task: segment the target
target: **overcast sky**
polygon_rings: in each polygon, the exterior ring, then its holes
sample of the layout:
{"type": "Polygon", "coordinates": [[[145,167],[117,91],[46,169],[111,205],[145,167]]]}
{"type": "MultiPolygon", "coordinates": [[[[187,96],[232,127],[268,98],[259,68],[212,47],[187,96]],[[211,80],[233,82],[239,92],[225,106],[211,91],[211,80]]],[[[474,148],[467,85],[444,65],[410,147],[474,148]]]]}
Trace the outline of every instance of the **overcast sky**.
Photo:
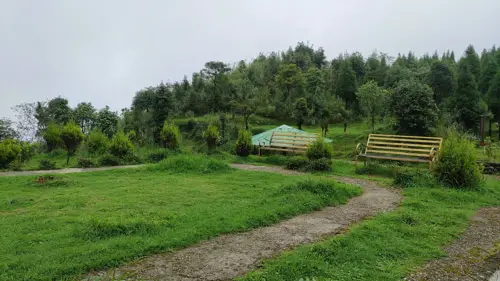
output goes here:
{"type": "Polygon", "coordinates": [[[13,117],[12,106],[20,103],[51,99],[59,95],[68,98],[72,106],[83,101],[90,101],[98,108],[108,105],[115,110],[130,106],[132,98],[137,90],[163,81],[172,82],[201,69],[207,60],[220,60],[228,63],[254,58],[258,53],[284,50],[300,41],[323,47],[329,59],[343,52],[359,51],[367,56],[376,49],[393,55],[411,50],[418,55],[450,49],[461,55],[468,44],[473,44],[478,52],[500,42],[500,16],[500,0],[479,0],[474,2],[462,0],[342,0],[310,0],[306,1],[276,0],[87,0],[0,0],[0,117],[13,117]]]}

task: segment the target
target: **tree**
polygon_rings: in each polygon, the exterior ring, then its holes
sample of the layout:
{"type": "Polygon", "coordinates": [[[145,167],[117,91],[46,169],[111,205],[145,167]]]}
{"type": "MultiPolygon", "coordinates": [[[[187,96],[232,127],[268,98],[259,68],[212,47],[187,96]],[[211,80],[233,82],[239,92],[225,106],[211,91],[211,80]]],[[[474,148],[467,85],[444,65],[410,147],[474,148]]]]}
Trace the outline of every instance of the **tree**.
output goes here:
{"type": "Polygon", "coordinates": [[[347,120],[348,116],[348,112],[345,108],[345,104],[343,100],[335,96],[325,100],[325,105],[322,107],[319,122],[322,129],[322,134],[325,138],[328,132],[328,128],[330,123],[336,123],[341,122],[347,120]]]}
{"type": "Polygon", "coordinates": [[[349,60],[353,70],[355,72],[356,78],[358,84],[362,84],[364,79],[365,73],[365,62],[363,57],[361,53],[357,52],[355,52],[349,56],[349,60]]]}
{"type": "Polygon", "coordinates": [[[110,110],[109,106],[105,106],[105,108],[100,110],[97,114],[95,121],[95,128],[100,131],[106,135],[110,138],[116,133],[119,119],[119,117],[117,113],[110,110]]]}
{"type": "Polygon", "coordinates": [[[347,60],[343,60],[340,64],[340,66],[336,83],[336,94],[340,97],[345,101],[347,109],[352,109],[356,101],[356,95],[355,95],[357,88],[356,79],[356,75],[354,71],[351,66],[351,63],[347,60]]]}
{"type": "Polygon", "coordinates": [[[17,120],[17,130],[21,139],[33,141],[37,135],[38,130],[36,114],[37,103],[23,103],[13,107],[12,109],[15,113],[17,120]]]}
{"type": "Polygon", "coordinates": [[[394,88],[391,100],[391,108],[396,119],[395,129],[401,134],[412,135],[430,135],[431,131],[435,126],[437,121],[437,108],[434,101],[432,89],[427,85],[420,82],[414,79],[409,80],[403,80],[394,88]]]}
{"type": "Polygon", "coordinates": [[[279,71],[276,77],[276,82],[281,91],[285,94],[282,101],[286,102],[288,100],[292,100],[298,96],[301,92],[303,88],[304,83],[304,79],[301,70],[294,64],[285,64],[280,66],[279,71]]]}
{"type": "Polygon", "coordinates": [[[320,118],[321,110],[324,105],[325,93],[325,82],[323,78],[322,72],[318,69],[314,67],[309,68],[305,74],[305,87],[306,91],[307,103],[311,109],[311,114],[316,120],[320,118]]]}
{"type": "Polygon", "coordinates": [[[0,142],[0,168],[8,168],[9,164],[18,159],[20,154],[22,150],[22,148],[18,141],[17,141],[10,139],[5,139],[1,141],[0,142]]]}
{"type": "Polygon", "coordinates": [[[306,119],[309,115],[309,111],[307,103],[307,100],[304,98],[299,98],[295,101],[294,105],[293,116],[295,119],[297,123],[298,129],[302,130],[302,126],[306,119]]]}
{"type": "Polygon", "coordinates": [[[485,56],[484,63],[478,83],[478,88],[481,93],[482,93],[484,97],[487,93],[492,83],[494,77],[498,70],[496,60],[489,55],[487,53],[485,56]]]}
{"type": "Polygon", "coordinates": [[[163,147],[170,149],[178,149],[180,146],[180,135],[179,128],[175,125],[166,121],[161,131],[161,138],[163,147]]]}
{"type": "Polygon", "coordinates": [[[216,112],[222,109],[222,95],[223,95],[222,91],[227,89],[225,84],[227,84],[227,80],[225,74],[231,70],[225,63],[218,61],[210,61],[205,64],[205,68],[203,72],[208,78],[212,80],[212,90],[211,94],[209,98],[209,106],[212,111],[216,112]]]}
{"type": "Polygon", "coordinates": [[[63,125],[69,122],[72,118],[72,111],[68,104],[68,100],[64,98],[60,97],[58,97],[49,101],[47,105],[47,113],[49,121],[60,125],[63,125]]]}
{"type": "Polygon", "coordinates": [[[160,132],[163,126],[165,121],[169,118],[170,115],[173,115],[174,107],[173,99],[172,94],[169,88],[162,82],[156,90],[153,108],[153,114],[152,119],[154,130],[154,137],[157,143],[159,143],[160,137],[160,132]]]}
{"type": "Polygon", "coordinates": [[[483,112],[481,105],[481,96],[478,90],[473,74],[467,61],[462,60],[458,65],[458,78],[457,82],[458,87],[455,95],[451,96],[449,107],[454,119],[458,124],[462,125],[465,130],[473,130],[475,134],[480,121],[480,117],[483,112]]]}
{"type": "Polygon", "coordinates": [[[75,122],[79,125],[81,129],[84,134],[88,134],[92,129],[92,127],[96,117],[96,111],[94,107],[93,107],[91,103],[90,103],[83,102],[78,104],[74,111],[74,116],[75,122]]]}
{"type": "Polygon", "coordinates": [[[386,103],[388,102],[389,92],[386,90],[378,86],[376,82],[370,81],[361,86],[356,94],[360,107],[364,114],[370,117],[372,126],[372,132],[375,133],[375,118],[381,114],[386,107],[386,103]]]}
{"type": "Polygon", "coordinates": [[[69,165],[69,161],[71,156],[75,153],[84,138],[84,134],[82,132],[80,127],[74,123],[70,122],[64,126],[60,133],[60,137],[62,140],[65,146],[67,153],[67,161],[66,165],[69,165]]]}
{"type": "Polygon", "coordinates": [[[17,135],[17,133],[13,127],[13,122],[10,120],[5,118],[1,118],[3,119],[0,119],[0,141],[4,140],[5,139],[14,139],[17,135]]]}
{"type": "Polygon", "coordinates": [[[404,80],[407,80],[416,79],[416,76],[414,72],[408,68],[397,64],[393,64],[388,70],[385,78],[384,87],[387,89],[397,87],[400,82],[404,80]]]}
{"type": "MultiPolygon", "coordinates": [[[[500,71],[498,71],[495,76],[492,82],[492,84],[487,94],[488,99],[488,103],[490,111],[493,113],[494,120],[500,124],[500,71]]],[[[499,131],[498,140],[500,140],[500,129],[499,131]]]]}
{"type": "Polygon", "coordinates": [[[61,132],[61,130],[60,126],[54,123],[52,123],[48,125],[43,134],[43,137],[47,145],[47,148],[49,152],[53,151],[53,150],[62,146],[63,142],[60,136],[61,132]]]}
{"type": "Polygon", "coordinates": [[[479,81],[481,71],[480,70],[480,61],[479,57],[474,48],[472,45],[469,45],[465,51],[464,57],[461,59],[459,63],[466,64],[468,67],[474,79],[474,81],[479,81]]]}
{"type": "Polygon", "coordinates": [[[453,73],[450,68],[448,64],[438,61],[434,61],[431,66],[431,68],[427,78],[427,83],[432,89],[434,93],[434,99],[437,105],[440,105],[447,98],[453,94],[456,88],[456,80],[453,73]]]}

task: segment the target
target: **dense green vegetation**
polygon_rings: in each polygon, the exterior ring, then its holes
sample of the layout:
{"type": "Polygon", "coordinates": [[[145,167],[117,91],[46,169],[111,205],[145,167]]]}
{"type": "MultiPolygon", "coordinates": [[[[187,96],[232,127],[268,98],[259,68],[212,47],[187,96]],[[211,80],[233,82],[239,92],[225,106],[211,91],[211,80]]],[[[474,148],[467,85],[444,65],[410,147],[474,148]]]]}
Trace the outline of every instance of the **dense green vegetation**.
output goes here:
{"type": "Polygon", "coordinates": [[[232,170],[224,163],[202,156],[178,156],[165,160],[159,164],[133,169],[66,175],[50,175],[0,178],[0,226],[2,230],[0,256],[0,280],[56,280],[67,279],[91,270],[114,266],[150,253],[168,251],[225,233],[240,231],[271,224],[294,215],[319,209],[325,206],[345,203],[351,197],[359,194],[359,188],[336,183],[317,177],[291,177],[270,173],[248,172],[232,170]],[[321,188],[322,192],[316,192],[315,188],[321,188]]]}

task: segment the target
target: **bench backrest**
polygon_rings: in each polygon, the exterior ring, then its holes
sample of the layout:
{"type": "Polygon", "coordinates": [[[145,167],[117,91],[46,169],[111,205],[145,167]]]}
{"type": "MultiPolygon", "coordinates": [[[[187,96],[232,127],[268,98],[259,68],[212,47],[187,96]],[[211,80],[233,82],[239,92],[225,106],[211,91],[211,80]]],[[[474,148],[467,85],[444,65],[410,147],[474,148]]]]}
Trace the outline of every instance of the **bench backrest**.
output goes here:
{"type": "Polygon", "coordinates": [[[370,154],[396,155],[400,156],[422,158],[428,158],[433,157],[433,152],[440,149],[443,139],[438,137],[405,136],[398,135],[370,134],[367,143],[365,153],[370,154]]]}
{"type": "Polygon", "coordinates": [[[273,132],[270,141],[270,147],[286,148],[292,150],[303,151],[305,152],[310,144],[316,140],[317,136],[316,134],[303,133],[287,132],[273,132]]]}

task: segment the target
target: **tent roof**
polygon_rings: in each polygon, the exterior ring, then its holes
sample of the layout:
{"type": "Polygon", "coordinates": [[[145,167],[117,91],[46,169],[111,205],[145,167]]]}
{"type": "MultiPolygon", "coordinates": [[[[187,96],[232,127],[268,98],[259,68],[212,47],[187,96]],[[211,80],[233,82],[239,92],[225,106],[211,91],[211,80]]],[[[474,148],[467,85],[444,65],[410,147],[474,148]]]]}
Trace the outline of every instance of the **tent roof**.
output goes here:
{"type": "MultiPolygon", "coordinates": [[[[261,133],[256,135],[252,137],[252,144],[254,145],[258,145],[269,146],[270,144],[270,139],[274,131],[275,132],[295,132],[299,133],[310,134],[310,133],[297,129],[287,125],[282,125],[280,126],[275,128],[261,133]]],[[[324,138],[325,142],[332,142],[330,141],[332,140],[324,138]]]]}

